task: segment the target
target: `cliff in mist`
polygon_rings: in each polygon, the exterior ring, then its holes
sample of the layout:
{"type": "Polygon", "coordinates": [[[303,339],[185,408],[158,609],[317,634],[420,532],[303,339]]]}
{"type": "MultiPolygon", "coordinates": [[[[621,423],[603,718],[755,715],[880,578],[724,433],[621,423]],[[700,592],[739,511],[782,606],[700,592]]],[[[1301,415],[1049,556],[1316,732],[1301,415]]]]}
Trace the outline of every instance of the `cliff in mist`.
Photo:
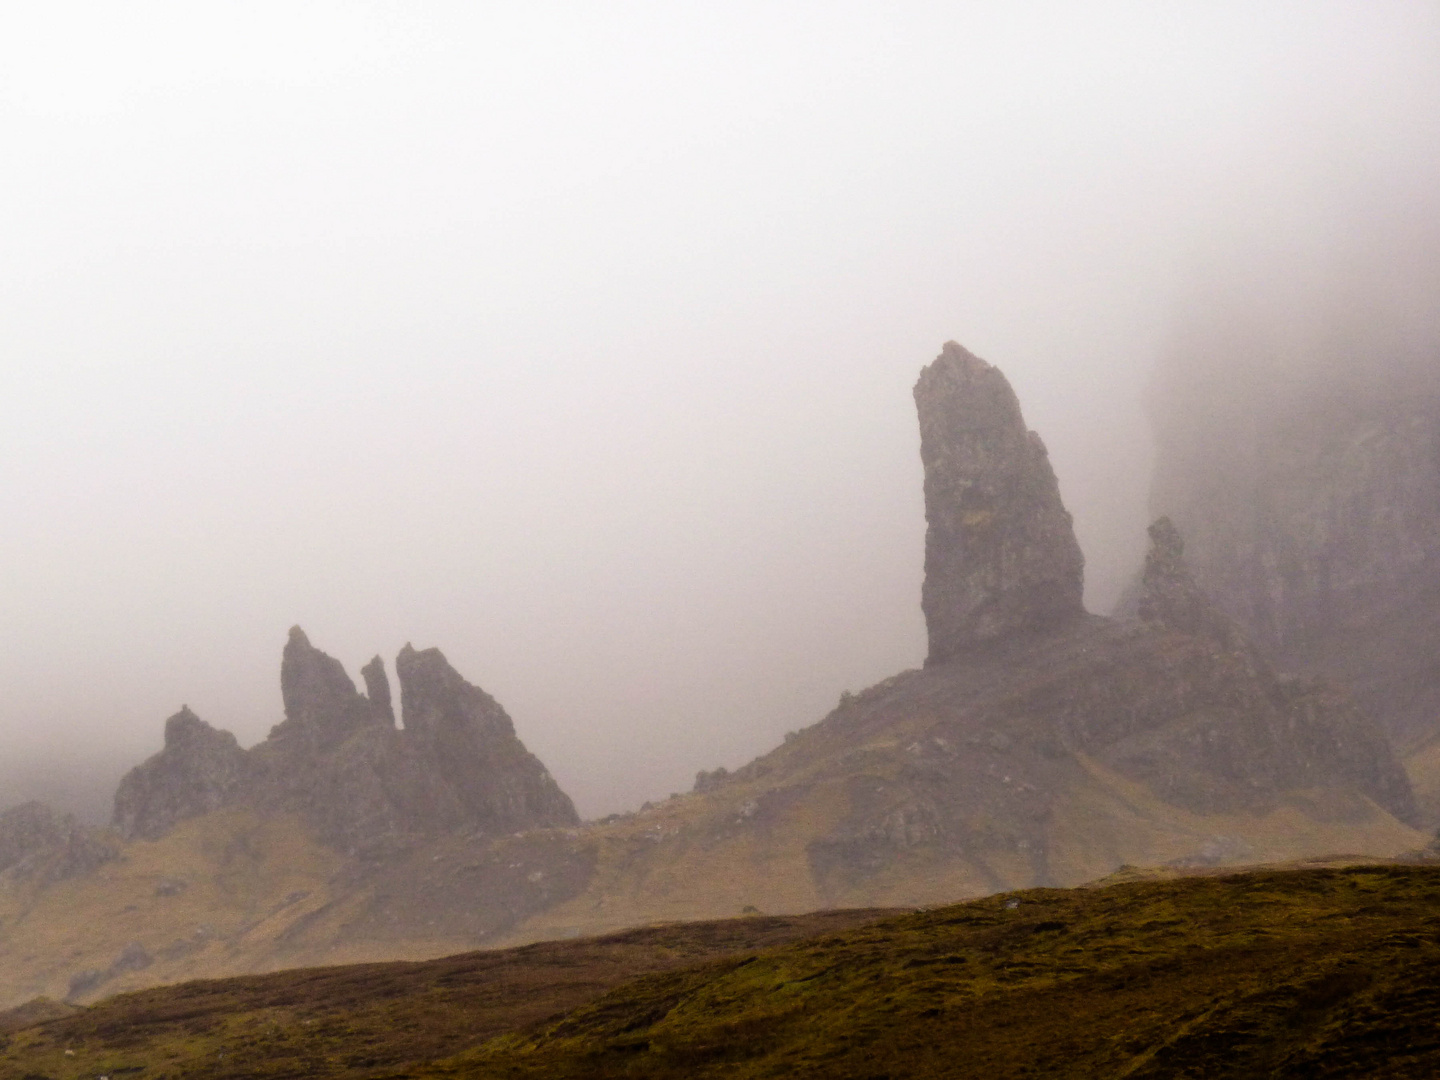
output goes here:
{"type": "Polygon", "coordinates": [[[1372,235],[1309,279],[1295,267],[1286,284],[1197,298],[1181,311],[1151,391],[1157,454],[1151,509],[1172,518],[1186,537],[1188,558],[1202,590],[1276,663],[1289,670],[1322,675],[1346,687],[1362,709],[1380,723],[1411,771],[1428,825],[1440,822],[1440,305],[1440,261],[1425,241],[1434,231],[1412,223],[1411,235],[1372,235]]]}

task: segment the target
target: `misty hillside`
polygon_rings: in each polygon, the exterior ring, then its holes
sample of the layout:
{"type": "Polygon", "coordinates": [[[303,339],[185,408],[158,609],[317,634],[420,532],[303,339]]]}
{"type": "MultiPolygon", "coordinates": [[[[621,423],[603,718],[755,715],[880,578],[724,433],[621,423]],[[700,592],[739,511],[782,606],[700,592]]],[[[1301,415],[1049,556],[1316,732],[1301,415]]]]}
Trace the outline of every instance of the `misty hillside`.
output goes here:
{"type": "Polygon", "coordinates": [[[1440,309],[1440,277],[1433,193],[1374,207],[1347,224],[1351,234],[1325,257],[1302,262],[1295,252],[1261,261],[1248,280],[1222,276],[1181,305],[1169,347],[1161,356],[1151,397],[1158,451],[1151,501],[1154,513],[1171,515],[1187,539],[1186,554],[1201,588],[1279,667],[1329,678],[1351,691],[1358,706],[1382,726],[1411,774],[1426,829],[1440,825],[1440,309]]]}
{"type": "Polygon", "coordinates": [[[127,773],[116,791],[112,830],[93,830],[35,804],[0,813],[0,989],[9,1005],[40,995],[81,1002],[154,983],[322,963],[423,957],[670,921],[830,908],[928,905],[1012,889],[1083,884],[1127,864],[1192,868],[1339,854],[1389,858],[1426,847],[1410,783],[1382,729],[1333,683],[1280,673],[1237,624],[1212,604],[1188,567],[1184,538],[1167,518],[1155,523],[1134,616],[1112,620],[1084,611],[1082,559],[1043,440],[1026,427],[1017,397],[1000,370],[950,342],[916,383],[927,527],[923,605],[931,644],[928,664],[843,698],[833,712],[740,769],[703,771],[690,794],[585,824],[498,701],[458,673],[439,650],[405,647],[398,656],[399,710],[381,657],[363,667],[363,693],[340,664],[292,628],[281,659],[285,719],[251,749],[184,707],[165,723],[165,748],[127,773]]]}

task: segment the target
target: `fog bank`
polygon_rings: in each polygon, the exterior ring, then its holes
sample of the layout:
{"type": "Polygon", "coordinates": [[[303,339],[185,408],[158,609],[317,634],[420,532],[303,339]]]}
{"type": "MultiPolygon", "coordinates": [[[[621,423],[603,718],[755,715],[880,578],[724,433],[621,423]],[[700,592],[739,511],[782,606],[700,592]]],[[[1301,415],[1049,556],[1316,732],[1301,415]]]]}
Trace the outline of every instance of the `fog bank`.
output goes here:
{"type": "MultiPolygon", "coordinates": [[[[48,5],[0,12],[0,223],[0,680],[0,805],[38,788],[45,768],[76,807],[159,744],[163,719],[182,703],[251,744],[279,719],[279,650],[295,622],[355,675],[369,655],[438,644],[463,675],[495,695],[586,816],[686,789],[697,768],[742,764],[853,691],[922,660],[920,467],[910,385],[948,338],[1003,368],[1050,451],[1087,558],[1087,604],[1106,611],[1141,553],[1152,448],[1144,402],[1151,361],[1172,345],[1179,297],[1276,277],[1256,251],[1337,250],[1357,211],[1435,182],[1440,153],[1440,17],[1417,4],[945,5],[529,5],[523,10],[434,5],[48,5]]],[[[1386,283],[1408,280],[1377,248],[1386,283]]]]}

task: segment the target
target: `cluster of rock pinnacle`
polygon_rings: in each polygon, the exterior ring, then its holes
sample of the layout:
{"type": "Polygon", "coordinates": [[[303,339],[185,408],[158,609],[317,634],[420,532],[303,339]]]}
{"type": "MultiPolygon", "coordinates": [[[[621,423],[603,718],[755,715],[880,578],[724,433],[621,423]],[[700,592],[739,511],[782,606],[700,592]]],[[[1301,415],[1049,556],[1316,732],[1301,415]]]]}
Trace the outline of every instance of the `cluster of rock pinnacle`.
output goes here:
{"type": "Polygon", "coordinates": [[[113,823],[125,837],[158,838],[179,821],[225,807],[246,806],[303,813],[326,842],[356,853],[374,853],[419,838],[459,829],[490,832],[579,822],[573,805],[544,767],[517,739],[511,718],[491,696],[461,678],[437,648],[418,651],[407,645],[396,659],[403,725],[398,727],[383,661],[377,656],[362,669],[367,692],[360,694],[339,662],[313,646],[299,627],[291,629],[282,657],[281,684],[285,718],[262,743],[245,751],[230,732],[216,729],[185,707],[166,721],[164,749],[128,773],[117,790],[113,823]]]}

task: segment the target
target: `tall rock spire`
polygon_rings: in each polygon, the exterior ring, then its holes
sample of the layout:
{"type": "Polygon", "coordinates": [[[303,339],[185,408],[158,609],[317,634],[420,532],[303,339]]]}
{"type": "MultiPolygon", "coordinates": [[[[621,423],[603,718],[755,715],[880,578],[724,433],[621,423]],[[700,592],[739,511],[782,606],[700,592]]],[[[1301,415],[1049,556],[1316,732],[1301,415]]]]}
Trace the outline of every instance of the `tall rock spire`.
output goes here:
{"type": "Polygon", "coordinates": [[[947,660],[977,644],[1018,633],[1053,628],[1083,615],[1083,558],[1042,440],[1025,426],[1017,398],[1001,371],[949,341],[938,358],[922,370],[914,391],[920,426],[927,527],[922,607],[927,621],[930,665],[947,660]]]}

